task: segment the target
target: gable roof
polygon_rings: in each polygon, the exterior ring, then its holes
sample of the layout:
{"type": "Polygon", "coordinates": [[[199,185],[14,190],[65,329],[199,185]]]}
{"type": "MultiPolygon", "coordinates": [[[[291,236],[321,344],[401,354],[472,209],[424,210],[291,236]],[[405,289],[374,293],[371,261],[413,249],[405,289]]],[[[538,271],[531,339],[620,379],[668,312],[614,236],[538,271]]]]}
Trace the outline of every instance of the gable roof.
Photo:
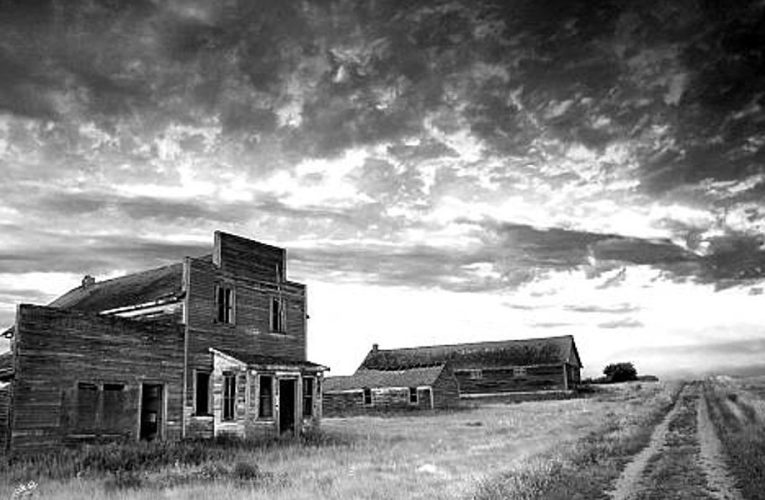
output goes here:
{"type": "Polygon", "coordinates": [[[0,380],[6,379],[11,377],[14,373],[12,359],[12,351],[8,351],[0,354],[0,380]]]}
{"type": "Polygon", "coordinates": [[[445,364],[434,366],[413,368],[401,370],[358,370],[354,375],[331,377],[325,378],[323,388],[324,392],[351,390],[367,388],[394,387],[413,387],[433,385],[444,369],[445,364]]]}
{"type": "Polygon", "coordinates": [[[463,368],[478,368],[492,366],[514,366],[570,363],[581,367],[581,362],[572,335],[567,336],[512,340],[416,347],[385,350],[371,350],[362,363],[358,370],[395,370],[449,363],[456,369],[463,368]]]}
{"type": "Polygon", "coordinates": [[[161,299],[178,297],[182,293],[183,263],[174,264],[95,283],[91,285],[77,287],[51,302],[48,306],[91,312],[96,312],[151,302],[161,299]]]}

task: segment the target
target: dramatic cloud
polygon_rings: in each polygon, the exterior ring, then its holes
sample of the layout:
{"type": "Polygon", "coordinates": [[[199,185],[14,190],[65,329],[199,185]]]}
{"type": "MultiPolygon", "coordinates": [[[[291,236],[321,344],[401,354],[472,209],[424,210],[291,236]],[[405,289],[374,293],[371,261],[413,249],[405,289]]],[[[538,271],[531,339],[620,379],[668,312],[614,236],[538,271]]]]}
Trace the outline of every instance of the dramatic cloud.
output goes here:
{"type": "Polygon", "coordinates": [[[42,302],[76,284],[78,275],[133,271],[208,251],[213,229],[233,231],[287,247],[296,279],[410,289],[426,294],[461,292],[505,297],[494,304],[525,325],[563,325],[618,335],[615,327],[652,328],[650,290],[696,290],[708,297],[762,290],[765,268],[765,4],[754,0],[729,5],[698,0],[629,3],[611,1],[457,0],[355,2],[348,0],[278,2],[274,0],[86,2],[0,0],[0,166],[4,189],[0,205],[0,322],[10,322],[15,302],[28,299],[42,302]],[[584,301],[566,293],[567,283],[577,283],[584,301]],[[20,289],[15,281],[33,274],[38,281],[20,289]],[[55,283],[34,273],[57,273],[55,283]]]}

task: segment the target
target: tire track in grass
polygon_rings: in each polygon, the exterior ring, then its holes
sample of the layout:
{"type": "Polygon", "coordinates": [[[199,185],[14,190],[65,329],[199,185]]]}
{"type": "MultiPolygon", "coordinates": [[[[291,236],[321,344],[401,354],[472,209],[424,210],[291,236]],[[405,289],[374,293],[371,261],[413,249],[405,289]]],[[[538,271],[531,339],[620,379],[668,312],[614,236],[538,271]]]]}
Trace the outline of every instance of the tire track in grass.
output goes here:
{"type": "Polygon", "coordinates": [[[698,400],[698,437],[700,444],[700,465],[706,476],[711,494],[718,500],[742,500],[743,497],[736,487],[725,465],[722,444],[717,436],[709,414],[709,403],[705,394],[698,400]]]}
{"type": "Polygon", "coordinates": [[[682,396],[689,390],[687,385],[682,390],[672,408],[661,422],[657,425],[652,434],[648,445],[629,462],[616,482],[612,490],[608,492],[611,499],[616,500],[627,500],[634,497],[643,476],[644,471],[651,457],[657,454],[665,444],[670,422],[674,419],[681,407],[682,396]]]}

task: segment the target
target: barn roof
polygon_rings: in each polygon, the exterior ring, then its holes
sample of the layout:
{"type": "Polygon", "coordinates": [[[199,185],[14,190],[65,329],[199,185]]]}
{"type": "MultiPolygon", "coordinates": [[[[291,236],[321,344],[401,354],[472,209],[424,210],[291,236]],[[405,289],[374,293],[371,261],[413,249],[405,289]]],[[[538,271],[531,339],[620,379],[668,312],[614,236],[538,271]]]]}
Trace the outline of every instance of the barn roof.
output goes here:
{"type": "Polygon", "coordinates": [[[183,266],[182,262],[136,273],[75,288],[48,304],[53,307],[92,312],[98,312],[128,306],[142,304],[165,298],[177,297],[182,292],[183,266]]]}
{"type": "Polygon", "coordinates": [[[324,392],[329,392],[369,388],[392,387],[413,387],[433,385],[443,370],[445,365],[428,366],[399,370],[358,370],[355,374],[348,376],[327,377],[324,382],[324,392]]]}
{"type": "Polygon", "coordinates": [[[8,352],[0,353],[0,380],[10,378],[13,374],[12,354],[11,351],[6,351],[8,352]]]}
{"type": "Polygon", "coordinates": [[[456,369],[465,368],[478,368],[492,366],[520,366],[524,365],[569,363],[582,367],[572,335],[565,336],[471,343],[415,347],[385,350],[372,348],[358,369],[385,370],[395,370],[449,363],[456,369]]]}
{"type": "Polygon", "coordinates": [[[247,365],[259,366],[268,365],[291,366],[296,366],[306,368],[316,368],[324,370],[329,370],[329,368],[319,364],[304,360],[298,360],[286,358],[253,354],[241,351],[226,349],[210,348],[210,351],[219,353],[235,359],[247,365]]]}

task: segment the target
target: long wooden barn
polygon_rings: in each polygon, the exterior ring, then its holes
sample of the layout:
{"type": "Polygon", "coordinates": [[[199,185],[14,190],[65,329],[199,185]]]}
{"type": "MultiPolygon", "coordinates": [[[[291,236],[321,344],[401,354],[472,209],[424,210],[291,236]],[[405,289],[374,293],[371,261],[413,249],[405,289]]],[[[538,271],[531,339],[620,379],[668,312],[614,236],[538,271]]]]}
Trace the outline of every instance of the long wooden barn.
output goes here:
{"type": "Polygon", "coordinates": [[[286,279],[286,250],[227,233],[215,232],[212,255],[185,258],[175,264],[100,282],[88,276],[75,288],[47,306],[19,305],[15,325],[4,334],[11,338],[11,352],[0,355],[0,452],[40,451],[82,441],[125,440],[169,440],[230,434],[251,437],[298,433],[319,423],[321,415],[321,383],[326,367],[306,360],[306,286],[286,279]]]}
{"type": "Polygon", "coordinates": [[[554,391],[570,391],[579,384],[582,364],[572,335],[553,337],[429,346],[393,349],[380,349],[375,344],[357,370],[356,375],[369,371],[387,371],[392,372],[436,365],[447,365],[453,371],[461,398],[467,398],[527,392],[554,391]]]}

